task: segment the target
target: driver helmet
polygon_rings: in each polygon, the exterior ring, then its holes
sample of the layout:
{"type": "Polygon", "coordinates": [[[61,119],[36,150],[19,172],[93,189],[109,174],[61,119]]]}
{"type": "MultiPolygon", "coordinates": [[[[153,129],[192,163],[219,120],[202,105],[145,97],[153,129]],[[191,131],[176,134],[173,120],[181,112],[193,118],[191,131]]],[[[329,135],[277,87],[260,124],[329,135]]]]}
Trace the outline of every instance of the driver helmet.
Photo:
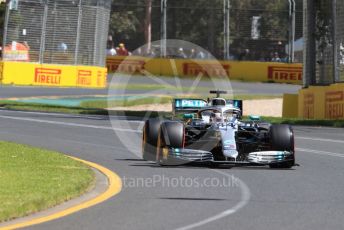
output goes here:
{"type": "Polygon", "coordinates": [[[221,113],[217,112],[216,112],[212,114],[212,121],[215,122],[222,122],[222,118],[221,113]]]}

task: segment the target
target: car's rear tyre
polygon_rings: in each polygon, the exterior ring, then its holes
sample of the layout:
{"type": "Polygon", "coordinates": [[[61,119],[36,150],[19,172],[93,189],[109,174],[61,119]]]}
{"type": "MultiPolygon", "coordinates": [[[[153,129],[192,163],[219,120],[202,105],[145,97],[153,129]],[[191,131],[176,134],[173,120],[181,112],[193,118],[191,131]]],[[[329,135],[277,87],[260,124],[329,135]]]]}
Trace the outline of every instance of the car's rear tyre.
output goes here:
{"type": "Polygon", "coordinates": [[[156,160],[159,165],[178,165],[181,163],[169,158],[168,153],[169,148],[183,148],[184,146],[184,127],[183,123],[171,121],[168,121],[161,124],[159,131],[157,143],[156,160]]]}
{"type": "Polygon", "coordinates": [[[145,124],[143,129],[142,142],[142,155],[144,160],[151,161],[155,161],[156,159],[157,144],[158,136],[160,128],[162,121],[158,119],[150,119],[145,122],[145,124]]]}
{"type": "Polygon", "coordinates": [[[270,165],[271,168],[290,168],[294,166],[295,164],[294,142],[294,134],[292,128],[288,125],[272,125],[270,128],[269,133],[271,148],[272,150],[277,151],[286,151],[291,152],[293,153],[292,157],[290,157],[289,161],[281,163],[273,164],[270,165]]]}

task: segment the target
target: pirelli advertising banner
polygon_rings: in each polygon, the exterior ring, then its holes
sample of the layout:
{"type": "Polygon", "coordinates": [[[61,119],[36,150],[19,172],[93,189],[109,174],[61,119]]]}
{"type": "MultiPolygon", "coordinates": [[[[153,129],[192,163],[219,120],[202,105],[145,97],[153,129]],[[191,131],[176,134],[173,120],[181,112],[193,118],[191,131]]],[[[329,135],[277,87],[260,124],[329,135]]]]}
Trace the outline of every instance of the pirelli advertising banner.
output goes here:
{"type": "Polygon", "coordinates": [[[305,89],[300,90],[299,95],[299,117],[309,119],[329,119],[344,120],[344,83],[340,83],[329,86],[316,86],[305,89]]]}
{"type": "Polygon", "coordinates": [[[2,62],[1,66],[2,76],[1,84],[25,85],[55,87],[69,87],[92,88],[102,88],[106,87],[107,68],[88,66],[73,66],[59,65],[41,64],[22,62],[2,62]]]}
{"type": "Polygon", "coordinates": [[[252,81],[259,82],[271,82],[295,84],[302,84],[302,64],[271,63],[269,62],[250,62],[222,61],[202,60],[180,59],[171,59],[149,58],[132,56],[132,57],[116,57],[107,57],[107,64],[108,72],[120,72],[134,74],[152,74],[158,76],[174,76],[176,75],[182,77],[196,77],[201,74],[211,77],[227,77],[234,80],[252,81]]]}

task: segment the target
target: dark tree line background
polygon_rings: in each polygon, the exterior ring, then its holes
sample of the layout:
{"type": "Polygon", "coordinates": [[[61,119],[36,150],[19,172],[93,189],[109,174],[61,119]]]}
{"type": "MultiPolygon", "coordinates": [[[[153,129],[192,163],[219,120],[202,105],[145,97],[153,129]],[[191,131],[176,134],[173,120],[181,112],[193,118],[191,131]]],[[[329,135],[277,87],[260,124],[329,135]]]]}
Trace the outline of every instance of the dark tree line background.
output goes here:
{"type": "MultiPolygon", "coordinates": [[[[278,49],[283,50],[288,38],[288,0],[231,0],[230,20],[231,42],[231,54],[238,54],[246,49],[252,50],[252,55],[258,56],[263,54],[255,54],[255,52],[269,52],[278,49]],[[253,40],[251,36],[252,20],[253,16],[260,17],[259,32],[259,38],[253,40]]],[[[223,48],[223,0],[168,0],[167,38],[172,39],[179,39],[189,41],[201,46],[209,50],[217,56],[221,57],[223,48]]],[[[121,42],[125,43],[129,50],[133,50],[151,41],[160,40],[161,24],[160,0],[112,0],[112,4],[110,20],[109,33],[113,39],[113,45],[117,46],[121,42]]],[[[297,6],[296,39],[302,37],[302,0],[296,0],[297,6]]],[[[1,4],[0,7],[0,39],[2,43],[4,17],[6,4],[1,4]]]]}
{"type": "Polygon", "coordinates": [[[6,6],[6,5],[3,1],[0,5],[0,46],[2,46],[3,38],[3,31],[5,18],[6,6]]]}
{"type": "MultiPolygon", "coordinates": [[[[231,42],[231,53],[238,55],[244,50],[249,49],[255,59],[274,51],[282,53],[285,51],[285,46],[288,42],[288,36],[289,30],[288,26],[289,20],[288,12],[289,8],[288,0],[231,0],[230,20],[231,42]],[[260,17],[259,24],[259,38],[252,39],[251,33],[253,17],[260,17]]],[[[209,50],[218,57],[222,57],[223,43],[223,0],[168,0],[167,21],[167,37],[170,39],[179,39],[189,41],[201,46],[209,50]]],[[[151,41],[160,40],[161,25],[160,0],[113,0],[109,34],[112,35],[115,44],[121,42],[125,43],[129,50],[133,50],[151,41]]],[[[302,37],[302,25],[303,21],[302,14],[302,0],[296,0],[297,11],[296,24],[296,39],[302,37]]]]}

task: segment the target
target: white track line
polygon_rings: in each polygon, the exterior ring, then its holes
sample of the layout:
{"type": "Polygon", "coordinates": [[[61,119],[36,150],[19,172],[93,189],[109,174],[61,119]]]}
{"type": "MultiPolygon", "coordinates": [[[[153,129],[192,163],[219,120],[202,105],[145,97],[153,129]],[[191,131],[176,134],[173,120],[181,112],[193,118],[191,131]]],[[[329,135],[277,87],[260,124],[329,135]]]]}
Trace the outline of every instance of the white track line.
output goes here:
{"type": "Polygon", "coordinates": [[[344,158],[344,154],[330,152],[324,151],[313,150],[311,149],[296,148],[297,151],[305,152],[309,153],[313,153],[321,155],[325,155],[329,156],[338,157],[344,158]]]}
{"type": "Polygon", "coordinates": [[[4,109],[0,109],[0,112],[11,113],[31,114],[40,115],[54,116],[63,117],[81,118],[96,118],[101,119],[101,117],[107,117],[105,116],[99,116],[101,115],[96,116],[84,115],[66,114],[62,113],[44,112],[26,111],[8,110],[4,109]]]}
{"type": "MultiPolygon", "coordinates": [[[[56,117],[73,118],[93,119],[94,120],[104,120],[104,118],[111,118],[109,119],[114,118],[122,119],[129,123],[140,123],[143,121],[129,120],[125,120],[128,118],[124,116],[103,115],[80,115],[70,114],[46,112],[42,112],[26,111],[20,111],[10,110],[0,109],[0,114],[1,112],[10,113],[28,114],[41,115],[52,116],[56,117]]],[[[119,120],[117,121],[122,121],[120,120],[119,120]]]]}
{"type": "MultiPolygon", "coordinates": [[[[234,178],[240,183],[240,187],[242,194],[240,202],[237,204],[232,208],[226,210],[216,215],[195,223],[179,228],[175,229],[178,230],[187,230],[199,227],[210,223],[229,216],[235,213],[248,204],[249,201],[251,196],[250,190],[246,184],[238,178],[236,177],[234,178]]],[[[234,176],[223,172],[220,170],[215,170],[213,169],[214,172],[221,174],[225,176],[231,177],[233,178],[234,176]]]]}
{"type": "Polygon", "coordinates": [[[23,121],[27,121],[41,123],[51,124],[68,126],[77,127],[90,128],[97,129],[110,130],[126,132],[138,133],[142,132],[138,130],[128,129],[127,129],[112,127],[101,126],[91,125],[82,124],[65,122],[58,121],[54,121],[37,119],[29,118],[4,116],[0,115],[0,118],[7,119],[23,121]]]}
{"type": "Polygon", "coordinates": [[[312,138],[308,137],[296,136],[296,139],[308,140],[317,141],[327,142],[336,143],[344,143],[344,141],[340,140],[327,139],[319,138],[312,138]]]}

